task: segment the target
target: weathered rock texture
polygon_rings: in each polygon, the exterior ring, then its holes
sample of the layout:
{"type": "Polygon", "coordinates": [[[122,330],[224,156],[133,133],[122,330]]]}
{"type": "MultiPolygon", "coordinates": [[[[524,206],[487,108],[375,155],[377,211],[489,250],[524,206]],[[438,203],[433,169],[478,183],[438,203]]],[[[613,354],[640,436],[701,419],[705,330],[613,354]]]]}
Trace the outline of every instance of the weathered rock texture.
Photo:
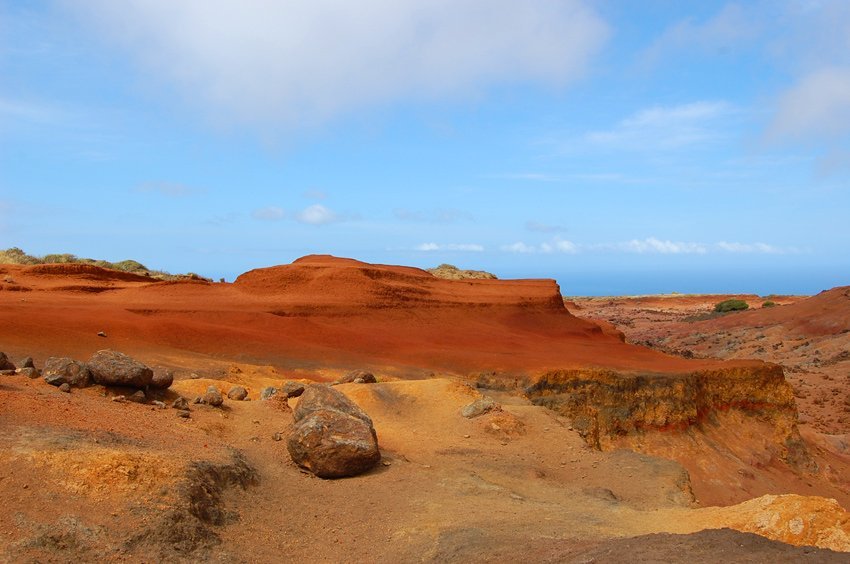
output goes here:
{"type": "Polygon", "coordinates": [[[543,405],[572,418],[573,425],[589,445],[603,449],[613,445],[614,438],[652,431],[682,431],[707,421],[717,414],[733,410],[771,422],[775,429],[775,438],[782,448],[781,457],[791,465],[805,469],[810,466],[810,458],[799,435],[796,424],[797,414],[792,390],[786,381],[781,366],[765,364],[751,366],[699,371],[683,375],[621,373],[605,370],[564,370],[548,372],[525,390],[534,404],[543,405]]]}
{"type": "Polygon", "coordinates": [[[91,375],[89,370],[85,364],[70,358],[62,357],[50,357],[45,363],[42,373],[44,378],[49,384],[59,386],[66,382],[73,387],[83,388],[91,385],[91,375]]]}
{"type": "Polygon", "coordinates": [[[152,369],[123,353],[111,350],[102,350],[95,353],[89,360],[87,365],[95,382],[102,385],[125,386],[143,388],[151,384],[153,377],[152,369]]]}
{"type": "Polygon", "coordinates": [[[381,458],[375,431],[370,417],[340,392],[323,385],[312,385],[307,388],[294,412],[295,425],[288,438],[287,445],[290,455],[295,463],[322,478],[338,478],[357,475],[374,467],[381,458]]]}

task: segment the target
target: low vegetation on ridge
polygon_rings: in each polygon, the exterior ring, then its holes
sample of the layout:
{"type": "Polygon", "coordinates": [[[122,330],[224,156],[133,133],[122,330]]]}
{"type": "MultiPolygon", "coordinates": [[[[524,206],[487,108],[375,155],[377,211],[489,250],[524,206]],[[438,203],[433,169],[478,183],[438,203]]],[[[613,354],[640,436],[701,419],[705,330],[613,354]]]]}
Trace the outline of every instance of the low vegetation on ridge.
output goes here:
{"type": "Polygon", "coordinates": [[[67,263],[80,264],[87,264],[103,268],[127,272],[160,280],[177,280],[189,278],[209,280],[195,273],[179,274],[173,274],[160,270],[149,269],[141,263],[131,259],[115,262],[96,259],[78,257],[72,254],[65,253],[61,254],[49,254],[39,257],[28,254],[18,247],[12,247],[5,250],[0,250],[0,264],[38,265],[43,264],[63,264],[67,263]]]}

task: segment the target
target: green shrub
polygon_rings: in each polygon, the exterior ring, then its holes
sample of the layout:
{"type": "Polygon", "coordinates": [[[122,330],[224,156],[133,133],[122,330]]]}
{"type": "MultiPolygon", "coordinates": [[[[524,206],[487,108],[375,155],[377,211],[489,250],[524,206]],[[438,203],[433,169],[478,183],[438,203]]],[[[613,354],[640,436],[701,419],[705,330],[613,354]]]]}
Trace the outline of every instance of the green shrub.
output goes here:
{"type": "Polygon", "coordinates": [[[744,300],[736,299],[729,299],[718,303],[714,306],[714,311],[723,313],[727,312],[736,311],[740,311],[748,309],[748,304],[744,300]]]}
{"type": "Polygon", "coordinates": [[[148,269],[142,264],[137,261],[133,260],[126,260],[118,262],[112,264],[112,269],[128,272],[133,272],[148,271],[148,269]]]}
{"type": "Polygon", "coordinates": [[[75,255],[71,254],[48,254],[41,258],[43,263],[52,264],[76,263],[80,261],[75,255]]]}
{"type": "Polygon", "coordinates": [[[777,306],[777,304],[773,301],[769,300],[764,302],[763,301],[762,308],[768,308],[777,306]]]}

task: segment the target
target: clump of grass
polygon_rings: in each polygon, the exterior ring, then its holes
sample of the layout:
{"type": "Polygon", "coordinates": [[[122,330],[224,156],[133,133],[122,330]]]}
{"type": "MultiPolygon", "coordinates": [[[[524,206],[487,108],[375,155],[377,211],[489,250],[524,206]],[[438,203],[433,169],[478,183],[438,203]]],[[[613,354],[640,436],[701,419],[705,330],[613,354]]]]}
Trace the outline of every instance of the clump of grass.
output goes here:
{"type": "Polygon", "coordinates": [[[744,300],[736,299],[728,299],[715,304],[714,311],[716,312],[723,313],[735,311],[742,311],[748,309],[748,304],[744,300]]]}
{"type": "Polygon", "coordinates": [[[173,274],[160,270],[152,270],[141,263],[130,259],[116,262],[87,258],[82,258],[69,253],[55,254],[49,254],[39,257],[29,255],[19,248],[14,247],[4,250],[0,250],[0,264],[17,264],[26,265],[49,264],[87,264],[103,268],[127,272],[160,280],[184,280],[188,279],[212,281],[195,273],[179,274],[173,274]]]}
{"type": "Polygon", "coordinates": [[[775,307],[777,306],[776,302],[770,300],[766,300],[768,301],[763,302],[761,307],[764,308],[768,308],[775,307]]]}

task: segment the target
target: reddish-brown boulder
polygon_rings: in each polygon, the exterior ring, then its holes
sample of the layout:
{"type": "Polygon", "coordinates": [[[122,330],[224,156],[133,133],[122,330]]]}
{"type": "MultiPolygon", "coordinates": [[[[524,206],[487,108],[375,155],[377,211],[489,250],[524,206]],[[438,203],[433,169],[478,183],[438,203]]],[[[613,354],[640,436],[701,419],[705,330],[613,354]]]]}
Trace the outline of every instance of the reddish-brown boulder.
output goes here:
{"type": "Polygon", "coordinates": [[[95,382],[102,385],[117,386],[125,386],[139,388],[144,388],[150,385],[153,379],[153,372],[150,368],[127,355],[113,350],[102,350],[95,353],[89,360],[87,365],[95,382]]]}
{"type": "Polygon", "coordinates": [[[288,438],[287,447],[293,462],[322,478],[338,478],[352,476],[362,473],[372,468],[379,462],[381,457],[374,428],[364,420],[335,410],[319,410],[311,413],[303,418],[296,424],[288,438]]]}
{"type": "Polygon", "coordinates": [[[315,411],[322,410],[333,410],[362,420],[372,427],[372,420],[367,414],[342,393],[328,386],[319,384],[314,384],[308,386],[302,394],[293,414],[295,421],[298,422],[315,411]]]}
{"type": "Polygon", "coordinates": [[[45,363],[42,373],[45,381],[51,385],[60,386],[65,383],[73,387],[82,388],[89,386],[92,380],[90,372],[86,364],[67,357],[50,357],[45,363]]]}

